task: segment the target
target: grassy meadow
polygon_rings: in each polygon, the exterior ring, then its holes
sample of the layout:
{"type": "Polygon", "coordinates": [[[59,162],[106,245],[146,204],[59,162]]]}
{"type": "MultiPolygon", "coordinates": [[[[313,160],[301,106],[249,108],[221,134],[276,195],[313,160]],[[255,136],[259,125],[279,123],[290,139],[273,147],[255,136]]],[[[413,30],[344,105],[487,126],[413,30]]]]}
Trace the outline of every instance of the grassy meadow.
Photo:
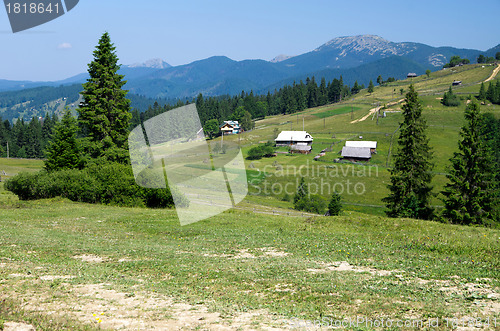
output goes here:
{"type": "MultiPolygon", "coordinates": [[[[62,199],[20,201],[0,184],[0,329],[9,322],[25,322],[43,330],[66,329],[140,329],[237,330],[305,328],[321,321],[326,329],[336,321],[347,319],[373,321],[347,327],[351,330],[385,329],[390,330],[410,329],[445,330],[473,325],[483,329],[500,329],[500,229],[468,227],[409,219],[393,219],[386,217],[381,199],[386,196],[392,157],[396,150],[397,130],[402,118],[400,88],[407,90],[410,81],[399,81],[376,89],[372,94],[362,91],[352,99],[338,104],[309,109],[297,114],[277,116],[257,121],[255,129],[237,136],[225,136],[224,141],[240,142],[244,156],[252,146],[272,140],[281,130],[306,130],[314,137],[313,152],[308,155],[279,154],[275,157],[245,161],[250,193],[236,208],[202,221],[181,227],[175,210],[132,208],[77,203],[62,199]],[[292,202],[284,200],[287,188],[293,196],[299,176],[305,177],[311,189],[328,198],[332,189],[343,190],[344,215],[332,217],[292,214],[292,202]],[[378,141],[377,153],[368,164],[334,163],[345,141],[360,138],[378,141]],[[362,121],[350,123],[365,117],[373,107],[385,105],[386,117],[379,117],[374,113],[362,121]],[[372,324],[379,319],[408,322],[402,327],[372,324]],[[328,151],[318,162],[312,159],[324,149],[328,151]]],[[[480,82],[491,76],[492,66],[471,65],[437,72],[412,79],[422,98],[431,146],[435,149],[434,184],[436,194],[446,182],[445,174],[448,160],[456,149],[465,105],[450,108],[442,106],[438,99],[455,79],[463,81],[463,86],[454,88],[456,93],[477,93],[480,82]]],[[[36,171],[44,165],[40,160],[0,159],[0,169],[10,177],[21,171],[36,171]]],[[[482,109],[500,116],[500,106],[483,105],[482,109]]],[[[432,204],[439,206],[441,201],[436,197],[432,204]]],[[[225,157],[216,154],[214,162],[225,157]]]]}
{"type": "MultiPolygon", "coordinates": [[[[60,199],[24,202],[10,207],[2,203],[0,218],[0,255],[1,293],[0,318],[7,320],[22,320],[52,328],[141,328],[151,329],[172,326],[188,329],[222,328],[263,329],[267,327],[287,328],[294,321],[319,320],[324,317],[335,319],[364,317],[428,322],[436,318],[500,318],[498,289],[500,278],[500,230],[457,226],[407,219],[392,219],[353,212],[337,217],[294,217],[263,215],[235,210],[180,228],[175,211],[117,207],[76,203],[60,199]]],[[[3,191],[0,199],[10,198],[3,191]]]]}

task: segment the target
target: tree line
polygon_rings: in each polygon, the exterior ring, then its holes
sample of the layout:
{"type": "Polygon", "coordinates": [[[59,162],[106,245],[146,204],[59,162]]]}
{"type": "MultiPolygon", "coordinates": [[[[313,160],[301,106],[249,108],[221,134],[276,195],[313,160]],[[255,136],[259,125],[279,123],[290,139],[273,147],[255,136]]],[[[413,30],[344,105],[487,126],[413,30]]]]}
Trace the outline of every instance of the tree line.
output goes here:
{"type": "Polygon", "coordinates": [[[204,97],[201,93],[194,100],[178,101],[174,104],[161,105],[156,102],[142,113],[137,109],[132,110],[131,128],[163,112],[195,102],[201,122],[207,136],[213,136],[218,127],[214,128],[213,122],[220,124],[226,120],[237,120],[245,131],[253,128],[253,120],[275,115],[295,113],[310,108],[338,102],[360,91],[364,86],[355,82],[352,88],[344,84],[342,77],[328,82],[323,78],[317,83],[316,78],[312,76],[304,81],[285,86],[263,95],[256,94],[252,91],[248,92],[242,91],[240,95],[230,96],[216,96],[204,97]]]}
{"type": "MultiPolygon", "coordinates": [[[[210,137],[215,136],[219,131],[218,125],[227,120],[237,120],[245,131],[253,128],[254,120],[280,114],[291,114],[310,108],[338,102],[360,91],[364,86],[355,82],[352,88],[344,84],[342,76],[327,83],[323,77],[318,84],[314,76],[304,81],[284,86],[278,90],[262,95],[242,91],[240,95],[228,96],[205,97],[201,94],[191,100],[179,100],[161,105],[157,100],[144,111],[137,108],[131,110],[129,130],[146,121],[164,112],[192,103],[196,103],[201,123],[205,129],[205,133],[210,137]]],[[[51,115],[47,113],[44,118],[34,117],[29,121],[17,120],[13,125],[9,120],[2,121],[0,116],[0,157],[7,157],[7,142],[9,146],[9,156],[21,158],[45,158],[47,146],[54,128],[59,120],[55,114],[51,115]]],[[[79,136],[84,136],[84,132],[80,132],[79,136]]]]}
{"type": "Polygon", "coordinates": [[[45,150],[50,140],[54,127],[58,123],[58,119],[55,114],[51,115],[47,113],[44,118],[34,117],[28,122],[21,119],[17,121],[12,125],[9,120],[3,120],[0,116],[0,157],[27,158],[45,158],[45,150]]]}
{"type": "Polygon", "coordinates": [[[488,86],[488,89],[485,88],[484,81],[481,85],[479,93],[478,98],[481,101],[489,101],[494,104],[500,104],[500,80],[497,80],[496,83],[490,82],[488,86]]]}

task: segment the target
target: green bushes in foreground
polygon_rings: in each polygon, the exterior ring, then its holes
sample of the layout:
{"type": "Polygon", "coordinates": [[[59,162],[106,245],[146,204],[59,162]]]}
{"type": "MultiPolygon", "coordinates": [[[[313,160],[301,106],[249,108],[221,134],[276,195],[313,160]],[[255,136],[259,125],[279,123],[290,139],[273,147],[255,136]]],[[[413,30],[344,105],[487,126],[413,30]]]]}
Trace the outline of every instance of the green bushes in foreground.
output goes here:
{"type": "MultiPolygon", "coordinates": [[[[68,198],[73,201],[135,207],[168,208],[174,207],[174,197],[169,189],[156,189],[140,187],[136,183],[130,166],[114,163],[94,164],[82,170],[73,169],[50,172],[43,170],[36,173],[20,173],[5,183],[5,188],[17,195],[22,200],[30,200],[60,197],[68,198]]],[[[178,192],[174,192],[175,198],[179,206],[189,206],[189,201],[178,192]]]]}

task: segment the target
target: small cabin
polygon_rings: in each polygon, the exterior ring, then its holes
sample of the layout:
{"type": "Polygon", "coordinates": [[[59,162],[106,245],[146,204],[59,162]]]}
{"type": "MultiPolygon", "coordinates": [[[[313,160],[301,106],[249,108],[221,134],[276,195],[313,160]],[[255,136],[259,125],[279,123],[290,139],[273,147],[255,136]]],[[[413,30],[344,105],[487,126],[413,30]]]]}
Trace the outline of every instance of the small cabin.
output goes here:
{"type": "Polygon", "coordinates": [[[346,160],[353,161],[368,161],[371,159],[372,155],[370,148],[360,147],[349,147],[345,146],[342,150],[341,156],[346,160]]]}
{"type": "Polygon", "coordinates": [[[377,141],[346,141],[345,145],[346,147],[365,148],[369,148],[371,153],[376,153],[377,143],[377,141]]]}
{"type": "Polygon", "coordinates": [[[462,81],[458,81],[456,80],[452,82],[452,86],[458,86],[462,85],[462,81]]]}
{"type": "Polygon", "coordinates": [[[238,121],[224,121],[224,122],[220,127],[221,132],[226,135],[229,134],[239,134],[241,131],[240,125],[239,125],[238,121]]]}

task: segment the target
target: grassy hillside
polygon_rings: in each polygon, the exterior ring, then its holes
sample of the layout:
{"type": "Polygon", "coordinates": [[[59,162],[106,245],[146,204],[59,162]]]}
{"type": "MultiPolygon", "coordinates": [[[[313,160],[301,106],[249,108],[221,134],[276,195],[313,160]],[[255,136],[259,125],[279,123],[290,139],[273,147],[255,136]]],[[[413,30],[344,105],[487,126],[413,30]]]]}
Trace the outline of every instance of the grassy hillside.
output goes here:
{"type": "MultiPolygon", "coordinates": [[[[389,182],[389,169],[392,164],[392,156],[397,150],[398,126],[402,122],[401,107],[402,101],[410,83],[414,84],[421,98],[424,109],[423,115],[428,123],[427,133],[434,152],[434,192],[439,193],[446,182],[445,174],[449,159],[458,148],[459,131],[463,123],[463,113],[465,109],[465,96],[478,93],[480,84],[491,76],[495,66],[468,65],[462,67],[443,70],[409,80],[398,81],[382,87],[377,86],[371,95],[365,89],[352,98],[341,103],[306,110],[297,114],[271,117],[256,122],[256,129],[237,136],[224,138],[228,140],[239,140],[245,153],[253,145],[272,140],[283,130],[306,130],[314,137],[313,150],[310,155],[294,155],[280,154],[276,157],[254,161],[247,161],[247,166],[268,175],[263,181],[254,181],[250,188],[252,196],[247,199],[256,203],[285,208],[291,208],[291,203],[281,201],[286,193],[294,195],[298,176],[304,176],[314,190],[328,199],[334,187],[338,190],[343,190],[342,195],[346,210],[361,211],[377,215],[384,215],[384,206],[381,200],[388,192],[386,187],[389,182]],[[377,152],[369,163],[358,165],[332,163],[338,158],[346,140],[360,140],[359,136],[364,140],[376,140],[378,144],[377,152]],[[454,92],[464,97],[460,107],[444,107],[439,100],[454,80],[462,80],[462,86],[454,87],[454,92]],[[312,159],[325,148],[331,148],[318,162],[312,159]],[[381,105],[380,118],[369,110],[381,105]],[[293,183],[288,186],[288,193],[284,189],[287,183],[293,183]],[[353,190],[357,184],[358,191],[353,190]],[[382,117],[385,110],[386,117],[382,117]]],[[[500,106],[487,104],[481,107],[483,112],[491,112],[500,118],[500,106]]],[[[439,208],[442,202],[436,196],[432,203],[439,208]]]]}

